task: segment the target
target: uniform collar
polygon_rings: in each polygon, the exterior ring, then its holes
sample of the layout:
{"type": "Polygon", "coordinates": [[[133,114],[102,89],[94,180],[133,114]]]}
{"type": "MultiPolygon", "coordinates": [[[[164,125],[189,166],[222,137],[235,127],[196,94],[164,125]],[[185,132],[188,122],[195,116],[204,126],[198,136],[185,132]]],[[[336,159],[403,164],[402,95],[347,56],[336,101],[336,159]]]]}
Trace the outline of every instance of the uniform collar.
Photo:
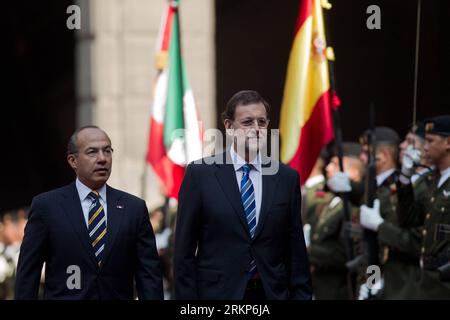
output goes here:
{"type": "Polygon", "coordinates": [[[305,187],[307,188],[310,188],[321,183],[325,181],[325,179],[323,175],[317,175],[310,178],[309,177],[305,183],[305,187]]]}

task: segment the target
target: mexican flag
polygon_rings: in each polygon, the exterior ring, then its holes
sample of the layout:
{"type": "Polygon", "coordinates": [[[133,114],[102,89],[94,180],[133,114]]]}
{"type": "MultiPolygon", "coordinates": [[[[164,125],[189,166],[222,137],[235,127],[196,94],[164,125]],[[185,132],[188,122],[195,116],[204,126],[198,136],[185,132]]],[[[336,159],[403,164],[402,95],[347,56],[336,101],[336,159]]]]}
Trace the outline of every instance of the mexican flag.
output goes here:
{"type": "Polygon", "coordinates": [[[281,160],[299,172],[302,185],[307,180],[318,157],[322,148],[334,139],[334,134],[332,122],[332,110],[340,105],[338,97],[330,89],[329,73],[327,56],[331,58],[331,50],[327,50],[322,8],[322,4],[327,1],[315,0],[301,0],[294,39],[289,59],[281,110],[280,131],[282,141],[281,150],[281,160]]]}
{"type": "Polygon", "coordinates": [[[178,193],[184,174],[185,166],[190,162],[202,157],[202,133],[192,91],[187,78],[185,66],[182,58],[180,44],[180,34],[178,5],[179,1],[171,0],[168,5],[162,20],[157,43],[156,64],[158,71],[155,88],[153,106],[151,118],[149,139],[147,153],[147,161],[164,184],[165,196],[178,199],[178,193]]]}

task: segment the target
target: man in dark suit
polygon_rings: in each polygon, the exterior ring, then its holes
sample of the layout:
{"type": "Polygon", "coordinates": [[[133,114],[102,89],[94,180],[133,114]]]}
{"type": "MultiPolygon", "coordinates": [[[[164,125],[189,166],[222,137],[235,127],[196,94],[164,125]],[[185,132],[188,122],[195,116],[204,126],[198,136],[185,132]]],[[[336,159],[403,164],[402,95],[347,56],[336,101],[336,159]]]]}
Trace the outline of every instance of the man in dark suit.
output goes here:
{"type": "Polygon", "coordinates": [[[301,225],[299,176],[297,172],[274,160],[268,163],[262,160],[261,151],[266,145],[269,105],[256,91],[240,91],[231,98],[223,115],[224,125],[234,142],[230,149],[218,156],[203,159],[189,164],[180,190],[175,239],[174,269],[175,275],[176,299],[234,299],[238,300],[285,299],[312,299],[309,265],[301,225]],[[267,163],[271,169],[278,166],[278,170],[267,170],[267,163]]]}
{"type": "Polygon", "coordinates": [[[69,141],[67,159],[77,176],[76,181],[64,187],[38,195],[33,200],[19,258],[15,293],[16,299],[37,299],[42,267],[45,261],[45,299],[133,299],[133,280],[136,284],[138,299],[163,299],[161,271],[155,244],[155,239],[144,200],[105,185],[111,173],[113,151],[110,140],[104,131],[94,126],[87,126],[76,130],[69,141]]]}

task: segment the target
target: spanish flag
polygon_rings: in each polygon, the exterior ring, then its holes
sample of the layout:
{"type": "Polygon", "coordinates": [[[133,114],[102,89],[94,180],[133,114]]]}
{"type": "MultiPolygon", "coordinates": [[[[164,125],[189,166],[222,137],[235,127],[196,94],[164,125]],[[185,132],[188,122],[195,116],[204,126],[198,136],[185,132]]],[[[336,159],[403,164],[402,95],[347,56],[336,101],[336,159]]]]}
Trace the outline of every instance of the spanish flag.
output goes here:
{"type": "Polygon", "coordinates": [[[332,107],[339,106],[339,100],[330,93],[330,86],[327,55],[327,50],[322,9],[322,3],[329,5],[325,0],[302,0],[296,27],[295,36],[289,59],[281,112],[280,130],[281,138],[281,160],[299,172],[302,184],[306,181],[318,157],[323,146],[328,144],[334,137],[332,121],[332,107]]]}

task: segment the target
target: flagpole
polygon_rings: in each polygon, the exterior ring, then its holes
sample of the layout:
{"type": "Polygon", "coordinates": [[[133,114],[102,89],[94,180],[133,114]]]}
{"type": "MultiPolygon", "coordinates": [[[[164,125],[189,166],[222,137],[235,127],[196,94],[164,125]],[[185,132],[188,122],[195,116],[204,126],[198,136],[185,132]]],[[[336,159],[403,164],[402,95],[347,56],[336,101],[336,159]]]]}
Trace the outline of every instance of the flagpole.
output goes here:
{"type": "MultiPolygon", "coordinates": [[[[342,231],[344,235],[346,246],[347,263],[354,264],[353,260],[355,259],[354,254],[353,241],[350,235],[351,217],[348,193],[343,192],[339,194],[343,202],[344,218],[344,222],[342,225],[342,231]]],[[[339,110],[334,110],[333,113],[335,136],[335,143],[337,150],[338,162],[340,171],[344,173],[343,160],[343,144],[341,120],[339,110]]],[[[334,65],[334,52],[331,57],[327,57],[328,65],[330,87],[329,92],[330,105],[332,105],[336,88],[334,65]]],[[[348,270],[348,293],[350,299],[354,299],[356,295],[356,273],[352,270],[348,270]]],[[[329,28],[325,26],[325,31],[327,43],[329,43],[331,38],[330,35],[329,28]]],[[[327,3],[325,9],[330,10],[331,8],[331,4],[327,3]]],[[[326,20],[328,15],[324,15],[324,25],[327,25],[326,20]]]]}
{"type": "Polygon", "coordinates": [[[414,76],[414,86],[413,107],[413,125],[417,124],[416,123],[417,98],[418,76],[419,55],[420,39],[420,32],[421,10],[421,0],[418,0],[417,5],[417,18],[416,33],[415,54],[414,76]]]}

